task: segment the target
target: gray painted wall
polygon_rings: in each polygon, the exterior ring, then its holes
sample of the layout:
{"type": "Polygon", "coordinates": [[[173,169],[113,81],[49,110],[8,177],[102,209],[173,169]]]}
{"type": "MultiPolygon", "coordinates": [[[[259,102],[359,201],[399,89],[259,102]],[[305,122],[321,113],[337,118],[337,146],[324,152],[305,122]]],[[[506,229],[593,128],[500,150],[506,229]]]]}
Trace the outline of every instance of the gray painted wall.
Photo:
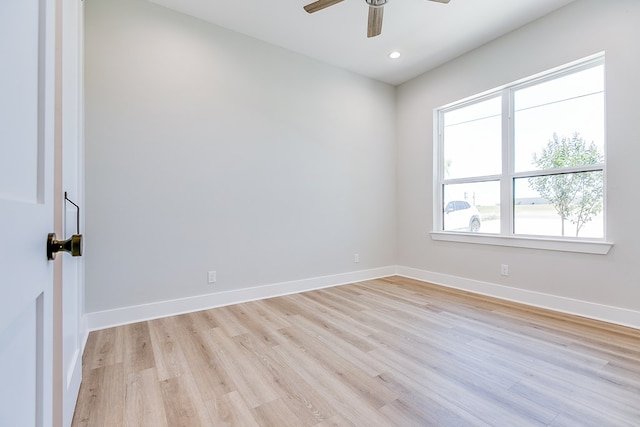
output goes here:
{"type": "Polygon", "coordinates": [[[92,312],[222,291],[395,265],[395,88],[339,69],[140,0],[87,0],[86,13],[86,311],[92,312]],[[217,270],[216,286],[207,284],[207,270],[217,270]],[[360,253],[360,264],[354,264],[354,253],[360,253]]]}

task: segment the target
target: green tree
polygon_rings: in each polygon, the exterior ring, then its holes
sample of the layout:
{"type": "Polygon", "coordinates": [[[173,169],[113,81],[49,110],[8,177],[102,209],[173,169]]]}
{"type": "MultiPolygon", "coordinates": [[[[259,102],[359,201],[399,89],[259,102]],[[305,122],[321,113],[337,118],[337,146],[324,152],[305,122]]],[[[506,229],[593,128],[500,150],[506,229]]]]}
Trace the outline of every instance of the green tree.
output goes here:
{"type": "MultiPolygon", "coordinates": [[[[565,236],[565,219],[569,221],[577,227],[574,235],[578,236],[581,228],[603,210],[603,171],[577,173],[561,173],[529,178],[529,186],[554,206],[562,221],[562,235],[565,236]]],[[[570,137],[559,138],[556,132],[539,155],[534,152],[532,161],[534,165],[542,169],[551,169],[598,164],[604,162],[604,156],[594,142],[588,143],[576,132],[570,137]]]]}

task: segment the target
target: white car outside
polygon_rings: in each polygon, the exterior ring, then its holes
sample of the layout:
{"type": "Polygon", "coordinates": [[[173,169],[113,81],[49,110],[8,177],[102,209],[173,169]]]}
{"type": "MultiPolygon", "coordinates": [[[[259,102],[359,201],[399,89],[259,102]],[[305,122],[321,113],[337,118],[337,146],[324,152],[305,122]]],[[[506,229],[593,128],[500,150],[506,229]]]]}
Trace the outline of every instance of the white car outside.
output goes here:
{"type": "Polygon", "coordinates": [[[455,200],[447,203],[444,210],[444,231],[463,231],[478,232],[481,225],[479,212],[476,207],[470,205],[467,201],[455,200]]]}

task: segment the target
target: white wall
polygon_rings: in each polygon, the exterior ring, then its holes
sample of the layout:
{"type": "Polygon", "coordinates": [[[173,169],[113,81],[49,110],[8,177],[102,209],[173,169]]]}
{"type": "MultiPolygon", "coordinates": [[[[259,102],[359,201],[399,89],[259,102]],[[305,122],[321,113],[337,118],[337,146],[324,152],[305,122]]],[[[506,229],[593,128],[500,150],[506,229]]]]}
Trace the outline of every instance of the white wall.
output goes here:
{"type": "Polygon", "coordinates": [[[395,88],[364,78],[140,0],[86,0],[86,308],[88,313],[160,301],[395,265],[395,88]],[[217,270],[218,281],[214,287],[206,283],[207,270],[217,270]],[[354,265],[353,254],[360,253],[361,262],[354,265]]]}
{"type": "Polygon", "coordinates": [[[631,310],[640,311],[640,243],[638,179],[640,152],[640,121],[638,117],[640,97],[640,58],[638,47],[640,36],[640,3],[636,0],[581,0],[398,87],[398,226],[398,264],[425,272],[424,277],[439,277],[444,281],[465,283],[460,278],[631,310]],[[432,241],[429,235],[432,225],[433,132],[432,117],[434,108],[595,53],[606,50],[607,130],[607,209],[607,238],[615,244],[607,256],[432,241]],[[509,277],[500,277],[500,263],[509,264],[509,277]]]}

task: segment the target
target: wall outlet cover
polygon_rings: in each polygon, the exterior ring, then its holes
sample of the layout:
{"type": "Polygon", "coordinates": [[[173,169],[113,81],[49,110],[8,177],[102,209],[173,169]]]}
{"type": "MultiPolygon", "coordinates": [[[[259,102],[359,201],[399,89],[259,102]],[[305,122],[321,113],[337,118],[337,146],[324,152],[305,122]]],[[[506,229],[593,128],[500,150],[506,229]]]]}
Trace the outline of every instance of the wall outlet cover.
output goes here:
{"type": "Polygon", "coordinates": [[[217,279],[217,275],[216,271],[209,271],[208,274],[208,283],[215,283],[217,279]]]}

